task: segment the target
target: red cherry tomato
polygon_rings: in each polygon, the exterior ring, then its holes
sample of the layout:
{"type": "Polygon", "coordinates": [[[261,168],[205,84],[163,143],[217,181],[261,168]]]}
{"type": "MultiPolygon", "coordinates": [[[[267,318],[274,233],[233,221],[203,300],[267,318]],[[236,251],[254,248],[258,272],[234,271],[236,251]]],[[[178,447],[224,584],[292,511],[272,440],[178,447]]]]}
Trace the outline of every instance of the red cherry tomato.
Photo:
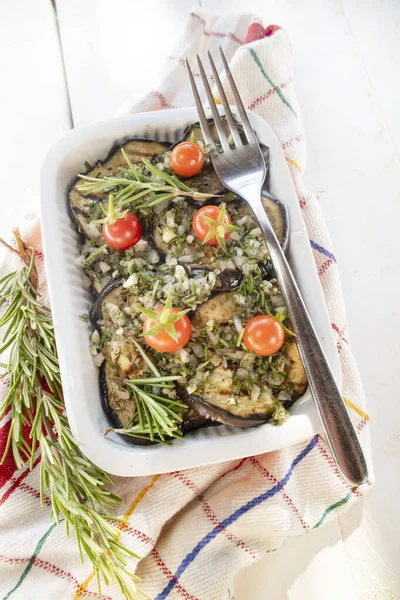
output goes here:
{"type": "Polygon", "coordinates": [[[284,342],[284,330],[281,323],[273,317],[268,315],[261,315],[253,318],[247,323],[244,329],[243,342],[246,348],[259,356],[268,356],[277,352],[282,346],[284,342]]]}
{"type": "Polygon", "coordinates": [[[193,142],[182,142],[173,148],[170,157],[171,167],[176,174],[183,177],[190,177],[199,173],[203,166],[204,162],[204,154],[199,145],[193,142]]]}
{"type": "MultiPolygon", "coordinates": [[[[144,338],[151,347],[159,352],[170,353],[174,352],[184,347],[188,342],[191,336],[192,327],[189,318],[185,315],[173,324],[178,337],[178,342],[175,342],[172,338],[166,331],[162,331],[156,335],[144,336],[144,338]]],[[[157,324],[153,319],[146,317],[143,326],[143,332],[144,334],[157,324]]],[[[181,311],[177,308],[172,308],[172,313],[176,314],[181,311]]],[[[161,308],[155,309],[157,313],[161,313],[163,311],[163,307],[159,307],[161,308]]]]}
{"type": "MultiPolygon", "coordinates": [[[[204,216],[208,217],[214,220],[217,220],[221,212],[219,207],[210,205],[208,205],[199,209],[194,215],[192,221],[192,225],[193,231],[195,235],[200,241],[204,241],[205,238],[210,228],[209,224],[203,219],[204,216]]],[[[204,243],[211,245],[219,244],[215,235],[204,243]]],[[[232,223],[228,214],[225,215],[224,224],[227,225],[232,223]]],[[[224,236],[226,240],[230,236],[229,232],[225,232],[224,236]]]]}
{"type": "Polygon", "coordinates": [[[112,224],[104,223],[102,227],[102,233],[105,240],[110,247],[119,250],[125,250],[135,245],[140,240],[141,234],[141,225],[137,217],[129,211],[125,216],[117,220],[112,224]]]}

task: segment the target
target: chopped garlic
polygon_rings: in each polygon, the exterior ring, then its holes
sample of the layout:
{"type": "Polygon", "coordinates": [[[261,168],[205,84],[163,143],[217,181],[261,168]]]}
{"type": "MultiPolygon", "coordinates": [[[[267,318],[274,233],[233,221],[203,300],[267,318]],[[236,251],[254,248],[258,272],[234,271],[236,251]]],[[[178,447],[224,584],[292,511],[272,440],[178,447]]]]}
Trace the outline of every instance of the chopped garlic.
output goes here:
{"type": "Polygon", "coordinates": [[[100,340],[100,335],[98,331],[99,330],[94,330],[91,336],[91,340],[93,344],[99,344],[100,340]]]}
{"type": "Polygon", "coordinates": [[[137,285],[138,281],[138,275],[139,274],[135,273],[131,275],[130,276],[123,284],[124,289],[125,288],[129,288],[135,285],[137,285]]]}
{"type": "Polygon", "coordinates": [[[93,362],[96,367],[100,367],[103,362],[104,362],[105,358],[103,354],[101,353],[99,353],[92,357],[93,362]]]}
{"type": "Polygon", "coordinates": [[[110,271],[111,270],[111,266],[110,266],[106,263],[104,261],[100,261],[99,264],[100,270],[101,268],[102,273],[106,273],[110,271]]]}

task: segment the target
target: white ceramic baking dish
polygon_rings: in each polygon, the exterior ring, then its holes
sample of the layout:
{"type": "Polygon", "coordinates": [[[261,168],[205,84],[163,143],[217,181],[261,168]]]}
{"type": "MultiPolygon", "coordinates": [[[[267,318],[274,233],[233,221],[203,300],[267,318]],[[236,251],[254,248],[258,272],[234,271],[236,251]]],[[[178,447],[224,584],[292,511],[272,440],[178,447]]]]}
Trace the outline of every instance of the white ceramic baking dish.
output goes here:
{"type": "MultiPolygon", "coordinates": [[[[122,476],[139,476],[178,470],[234,459],[279,449],[304,440],[321,430],[310,393],[306,393],[290,410],[291,416],[283,426],[264,425],[244,430],[224,426],[201,429],[191,433],[182,441],[175,441],[169,446],[164,445],[144,447],[130,445],[117,435],[103,436],[109,424],[101,406],[98,379],[98,370],[93,364],[89,349],[90,325],[80,319],[93,299],[83,283],[83,274],[76,261],[78,254],[78,236],[67,210],[66,190],[72,179],[85,168],[84,163],[104,158],[114,144],[132,137],[144,137],[164,141],[176,141],[187,125],[198,120],[194,107],[125,116],[70,131],[51,148],[46,157],[41,172],[41,222],[49,292],[54,322],[66,408],[71,428],[86,456],[109,473],[122,476]]],[[[276,136],[268,124],[255,114],[250,114],[250,119],[260,141],[270,148],[270,191],[287,205],[290,218],[290,244],[289,259],[337,383],[341,384],[340,364],[320,284],[301,212],[284,156],[276,136]]]]}

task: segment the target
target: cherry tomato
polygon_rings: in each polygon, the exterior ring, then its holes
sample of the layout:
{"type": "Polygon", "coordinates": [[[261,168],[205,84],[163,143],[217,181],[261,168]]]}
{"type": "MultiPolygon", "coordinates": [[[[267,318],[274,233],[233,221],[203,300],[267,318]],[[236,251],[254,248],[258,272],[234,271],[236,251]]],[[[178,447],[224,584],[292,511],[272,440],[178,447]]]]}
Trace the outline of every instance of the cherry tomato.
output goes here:
{"type": "MultiPolygon", "coordinates": [[[[159,352],[170,353],[174,352],[184,347],[188,342],[190,338],[192,329],[191,323],[188,317],[185,315],[173,324],[178,337],[178,342],[175,342],[169,334],[165,330],[155,335],[147,336],[145,334],[144,338],[151,347],[159,352]]],[[[144,334],[156,325],[156,321],[150,318],[146,317],[143,326],[143,332],[144,334]]],[[[176,314],[181,311],[177,308],[172,308],[172,313],[176,314]]],[[[163,307],[154,310],[158,313],[163,312],[163,307]]]]}
{"type": "MultiPolygon", "coordinates": [[[[216,222],[220,215],[221,209],[217,206],[207,205],[199,209],[194,215],[192,221],[192,227],[195,235],[200,241],[204,241],[210,229],[210,225],[203,219],[204,216],[212,219],[216,222]]],[[[218,244],[216,235],[204,242],[209,245],[214,245],[218,244]]],[[[229,225],[231,222],[229,215],[226,213],[224,220],[224,225],[229,225]]],[[[226,240],[230,236],[229,232],[225,231],[224,236],[226,240]]]]}
{"type": "Polygon", "coordinates": [[[259,356],[268,356],[277,352],[282,346],[284,342],[284,330],[281,323],[272,316],[265,315],[261,315],[253,318],[247,323],[244,329],[243,342],[246,348],[259,356]]]}
{"type": "Polygon", "coordinates": [[[125,216],[117,220],[112,224],[104,223],[102,227],[102,233],[105,240],[110,247],[119,250],[125,250],[135,245],[140,240],[141,234],[141,225],[137,217],[129,211],[125,216]]]}
{"type": "Polygon", "coordinates": [[[173,148],[170,156],[171,166],[174,172],[178,175],[184,177],[190,177],[199,173],[203,166],[204,162],[204,154],[199,145],[193,142],[182,142],[173,148]]]}

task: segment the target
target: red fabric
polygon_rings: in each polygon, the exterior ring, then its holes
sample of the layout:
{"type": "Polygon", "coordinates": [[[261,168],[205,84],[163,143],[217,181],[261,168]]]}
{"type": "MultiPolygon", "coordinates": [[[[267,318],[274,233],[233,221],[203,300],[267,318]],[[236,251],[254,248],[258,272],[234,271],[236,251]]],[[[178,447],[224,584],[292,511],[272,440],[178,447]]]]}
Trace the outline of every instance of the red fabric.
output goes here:
{"type": "MultiPolygon", "coordinates": [[[[0,465],[0,489],[12,477],[16,469],[16,467],[12,452],[9,452],[6,457],[4,463],[0,465]]],[[[0,429],[0,459],[3,455],[5,450],[11,424],[11,419],[0,429]]]]}
{"type": "Polygon", "coordinates": [[[260,22],[254,22],[249,26],[244,42],[244,44],[250,43],[263,38],[272,36],[277,30],[281,29],[281,27],[273,24],[268,26],[265,29],[260,22]]]}

